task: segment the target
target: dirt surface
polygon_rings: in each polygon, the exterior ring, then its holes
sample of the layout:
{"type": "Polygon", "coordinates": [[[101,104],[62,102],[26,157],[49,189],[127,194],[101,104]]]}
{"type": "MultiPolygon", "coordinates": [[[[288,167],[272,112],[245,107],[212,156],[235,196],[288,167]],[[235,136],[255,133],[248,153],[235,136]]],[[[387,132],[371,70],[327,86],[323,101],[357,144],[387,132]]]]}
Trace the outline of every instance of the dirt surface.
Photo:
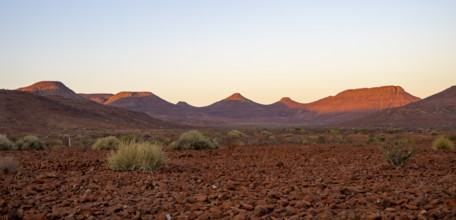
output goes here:
{"type": "Polygon", "coordinates": [[[408,166],[402,169],[392,168],[385,162],[383,152],[378,146],[326,145],[243,146],[232,149],[223,148],[215,151],[180,151],[166,152],[169,159],[167,165],[154,173],[128,172],[115,172],[108,169],[105,162],[108,151],[83,150],[76,148],[55,148],[39,152],[1,151],[0,156],[15,156],[22,166],[17,174],[0,174],[0,216],[29,219],[105,219],[305,219],[393,219],[397,217],[404,219],[456,219],[456,152],[438,152],[431,149],[429,143],[417,146],[417,153],[408,166]]]}

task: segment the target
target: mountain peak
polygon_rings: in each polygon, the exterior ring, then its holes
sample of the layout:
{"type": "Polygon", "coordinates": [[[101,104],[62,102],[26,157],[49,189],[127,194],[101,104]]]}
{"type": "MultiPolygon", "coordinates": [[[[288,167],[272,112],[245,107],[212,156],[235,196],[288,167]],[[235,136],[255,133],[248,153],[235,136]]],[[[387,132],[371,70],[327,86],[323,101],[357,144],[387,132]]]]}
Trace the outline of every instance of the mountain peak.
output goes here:
{"type": "Polygon", "coordinates": [[[303,107],[303,104],[297,102],[288,97],[283,97],[283,99],[282,97],[278,103],[280,103],[290,108],[299,108],[303,107]]]}
{"type": "Polygon", "coordinates": [[[291,98],[287,97],[282,97],[284,98],[281,98],[279,102],[286,103],[290,102],[294,102],[291,98]]]}
{"type": "Polygon", "coordinates": [[[223,100],[232,101],[237,101],[246,102],[250,101],[239,93],[235,93],[225,99],[223,100]]]}
{"type": "Polygon", "coordinates": [[[67,98],[79,100],[85,100],[84,98],[78,95],[73,91],[66,86],[61,82],[57,81],[40,81],[29,86],[16,89],[19,91],[25,92],[29,92],[44,96],[52,95],[61,96],[67,98]]]}
{"type": "Polygon", "coordinates": [[[62,82],[58,81],[40,81],[29,86],[20,88],[16,90],[30,92],[42,91],[55,90],[69,90],[62,82]]]}

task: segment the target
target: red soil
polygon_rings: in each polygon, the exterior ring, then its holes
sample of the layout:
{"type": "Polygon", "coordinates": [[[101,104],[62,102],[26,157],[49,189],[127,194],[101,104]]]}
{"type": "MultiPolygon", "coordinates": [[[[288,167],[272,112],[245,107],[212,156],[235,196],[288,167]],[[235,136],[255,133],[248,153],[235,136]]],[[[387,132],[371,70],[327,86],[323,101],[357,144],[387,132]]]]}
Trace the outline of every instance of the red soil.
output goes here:
{"type": "Polygon", "coordinates": [[[315,146],[293,145],[253,147],[249,146],[211,151],[179,151],[167,152],[169,160],[166,166],[153,173],[129,172],[115,172],[107,169],[106,162],[107,151],[85,151],[75,148],[57,148],[39,152],[0,152],[1,156],[14,155],[22,165],[19,173],[0,175],[0,215],[12,218],[81,219],[85,218],[108,219],[166,219],[167,214],[174,219],[353,219],[392,219],[396,217],[404,219],[456,219],[456,152],[439,152],[432,150],[427,142],[418,146],[416,157],[404,169],[395,169],[386,164],[383,153],[378,146],[334,145],[321,145],[315,146]]]}

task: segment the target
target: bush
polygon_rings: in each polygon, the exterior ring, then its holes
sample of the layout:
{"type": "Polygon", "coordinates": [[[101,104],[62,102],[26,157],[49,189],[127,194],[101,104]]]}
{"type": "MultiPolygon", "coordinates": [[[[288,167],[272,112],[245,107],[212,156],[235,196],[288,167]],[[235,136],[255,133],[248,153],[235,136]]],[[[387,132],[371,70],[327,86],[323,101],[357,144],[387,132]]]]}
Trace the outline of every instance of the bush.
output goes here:
{"type": "Polygon", "coordinates": [[[248,136],[241,132],[237,130],[232,130],[225,135],[217,139],[217,142],[222,145],[230,147],[239,146],[245,145],[248,140],[248,136]]]}
{"type": "Polygon", "coordinates": [[[10,141],[6,135],[0,134],[0,150],[14,150],[15,148],[15,147],[14,143],[10,141]]]}
{"type": "Polygon", "coordinates": [[[323,144],[326,142],[325,139],[326,138],[322,135],[318,135],[320,136],[317,136],[316,141],[316,143],[323,144]]]}
{"type": "Polygon", "coordinates": [[[28,135],[20,139],[16,142],[16,145],[17,149],[22,150],[44,150],[45,144],[37,137],[33,135],[28,135]]]}
{"type": "Polygon", "coordinates": [[[452,141],[449,138],[444,136],[439,136],[433,143],[433,148],[437,150],[452,150],[454,149],[454,145],[452,141]]]}
{"type": "Polygon", "coordinates": [[[206,149],[217,149],[218,147],[218,143],[214,141],[212,141],[208,138],[202,135],[199,131],[195,130],[191,130],[189,131],[184,133],[180,136],[178,140],[170,144],[171,149],[176,150],[182,150],[191,149],[195,150],[206,149]]]}
{"type": "Polygon", "coordinates": [[[108,157],[108,167],[113,170],[120,171],[126,171],[139,170],[147,172],[153,171],[165,163],[166,158],[164,153],[160,145],[156,145],[145,142],[138,142],[140,143],[132,142],[128,143],[124,142],[121,143],[116,152],[112,152],[108,157]]]}
{"type": "Polygon", "coordinates": [[[387,162],[394,167],[397,168],[405,166],[414,155],[414,147],[407,149],[403,146],[403,143],[399,141],[395,141],[391,147],[387,147],[387,145],[383,145],[383,150],[385,154],[387,162]]]}
{"type": "Polygon", "coordinates": [[[248,136],[243,133],[237,130],[233,130],[227,133],[227,134],[229,138],[234,139],[238,139],[242,137],[244,137],[248,136]]]}
{"type": "Polygon", "coordinates": [[[118,148],[121,143],[116,137],[112,136],[110,136],[106,137],[97,139],[95,143],[92,145],[92,149],[97,150],[113,150],[118,149],[118,148]]]}
{"type": "Polygon", "coordinates": [[[0,171],[5,174],[10,173],[16,173],[19,167],[19,163],[15,158],[10,156],[5,156],[7,157],[0,157],[0,171]]]}

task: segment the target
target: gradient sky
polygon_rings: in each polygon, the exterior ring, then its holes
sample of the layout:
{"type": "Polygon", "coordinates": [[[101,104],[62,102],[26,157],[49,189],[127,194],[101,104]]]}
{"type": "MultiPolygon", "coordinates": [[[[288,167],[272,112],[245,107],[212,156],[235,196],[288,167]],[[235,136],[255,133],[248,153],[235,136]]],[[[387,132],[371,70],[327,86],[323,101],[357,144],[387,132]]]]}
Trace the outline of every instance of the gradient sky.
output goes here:
{"type": "Polygon", "coordinates": [[[424,1],[415,0],[349,1],[228,0],[224,1],[208,0],[204,1],[176,0],[158,1],[46,0],[38,1],[6,0],[0,2],[0,88],[14,89],[43,80],[61,81],[76,92],[87,93],[130,91],[150,91],[173,103],[182,100],[196,106],[205,106],[237,92],[261,104],[270,104],[286,96],[303,103],[314,101],[347,89],[391,85],[399,85],[412,94],[424,98],[456,84],[456,0],[424,1]]]}

